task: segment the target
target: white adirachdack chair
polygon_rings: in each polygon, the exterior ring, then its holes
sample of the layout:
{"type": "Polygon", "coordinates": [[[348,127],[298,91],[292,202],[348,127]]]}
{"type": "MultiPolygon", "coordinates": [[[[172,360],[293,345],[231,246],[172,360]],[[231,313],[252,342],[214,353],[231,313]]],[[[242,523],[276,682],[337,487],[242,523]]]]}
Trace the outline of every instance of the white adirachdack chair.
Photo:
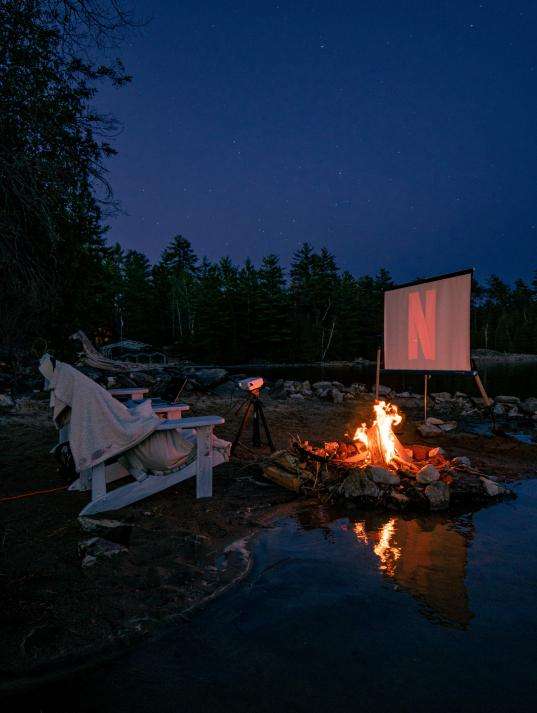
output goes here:
{"type": "MultiPolygon", "coordinates": [[[[80,470],[77,477],[68,490],[91,491],[91,501],[81,510],[80,515],[88,515],[118,509],[164,490],[190,478],[196,477],[196,498],[212,497],[212,487],[213,468],[229,459],[230,443],[217,438],[213,434],[214,427],[224,423],[224,417],[212,415],[208,416],[181,418],[162,420],[142,444],[158,433],[177,431],[188,441],[194,444],[195,448],[184,464],[171,471],[157,474],[145,472],[137,468],[129,468],[118,462],[119,457],[125,463],[125,456],[129,456],[129,451],[120,453],[89,468],[80,470]],[[133,477],[133,481],[109,490],[108,485],[129,476],[133,477]]],[[[46,354],[41,361],[40,370],[48,380],[54,369],[54,361],[46,354]]],[[[59,444],[70,442],[70,422],[59,424],[59,444]]],[[[97,389],[103,389],[94,382],[97,389]]]]}

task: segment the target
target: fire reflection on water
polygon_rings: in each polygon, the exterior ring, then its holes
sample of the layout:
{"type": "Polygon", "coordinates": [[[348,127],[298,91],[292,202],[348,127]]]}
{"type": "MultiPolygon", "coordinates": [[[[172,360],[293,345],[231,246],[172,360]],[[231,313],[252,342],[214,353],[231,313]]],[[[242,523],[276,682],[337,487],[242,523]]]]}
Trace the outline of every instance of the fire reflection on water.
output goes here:
{"type": "Polygon", "coordinates": [[[473,616],[470,610],[465,582],[469,533],[458,531],[445,519],[430,517],[406,520],[399,517],[393,517],[381,524],[377,518],[354,522],[351,527],[355,537],[360,542],[371,547],[378,560],[379,570],[423,604],[423,613],[429,618],[438,622],[462,628],[466,628],[473,616]]]}
{"type": "MultiPolygon", "coordinates": [[[[394,576],[395,564],[401,555],[401,549],[393,544],[392,540],[396,529],[396,520],[393,518],[386,523],[373,535],[375,542],[373,546],[373,551],[380,561],[379,567],[381,571],[385,571],[390,576],[394,576]]],[[[370,543],[365,528],[365,524],[357,521],[354,525],[354,531],[357,539],[366,544],[370,543]]]]}

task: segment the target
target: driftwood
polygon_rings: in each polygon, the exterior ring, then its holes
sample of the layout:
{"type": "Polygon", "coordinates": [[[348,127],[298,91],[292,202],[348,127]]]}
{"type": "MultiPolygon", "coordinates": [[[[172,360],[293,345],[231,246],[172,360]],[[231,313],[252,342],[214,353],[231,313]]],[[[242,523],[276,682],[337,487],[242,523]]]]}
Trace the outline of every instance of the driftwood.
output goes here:
{"type": "Polygon", "coordinates": [[[81,342],[83,350],[82,359],[84,363],[93,368],[110,372],[130,372],[156,370],[162,370],[162,364],[137,363],[126,361],[118,361],[106,357],[97,350],[83,331],[79,330],[70,337],[70,339],[81,342]]]}

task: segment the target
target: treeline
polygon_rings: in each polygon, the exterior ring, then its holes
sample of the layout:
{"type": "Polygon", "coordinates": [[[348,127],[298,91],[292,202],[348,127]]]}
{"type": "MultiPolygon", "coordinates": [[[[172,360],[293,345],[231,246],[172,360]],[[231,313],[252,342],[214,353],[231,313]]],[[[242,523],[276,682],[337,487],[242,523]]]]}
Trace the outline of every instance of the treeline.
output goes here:
{"type": "MultiPolygon", "coordinates": [[[[314,251],[306,242],[298,249],[288,270],[283,269],[277,256],[269,255],[256,267],[248,260],[237,266],[227,257],[216,263],[198,258],[189,242],[178,235],[170,243],[155,266],[142,253],[108,245],[106,235],[107,213],[115,207],[104,164],[114,151],[110,141],[116,127],[109,117],[95,113],[92,101],[102,81],[121,87],[130,79],[118,60],[102,64],[102,47],[114,45],[118,35],[133,23],[119,0],[1,0],[0,15],[0,359],[49,349],[66,355],[70,333],[82,328],[99,344],[125,337],[170,347],[177,355],[208,361],[233,362],[260,359],[283,361],[372,358],[381,337],[383,292],[392,280],[384,269],[375,276],[357,277],[339,269],[329,250],[314,251]]],[[[512,288],[495,276],[484,286],[475,285],[472,324],[474,346],[506,351],[537,351],[537,279],[530,284],[518,280],[512,288]]]]}
{"type": "MultiPolygon", "coordinates": [[[[170,347],[176,355],[205,361],[244,362],[253,360],[290,361],[316,361],[373,357],[382,335],[383,293],[393,283],[388,271],[381,269],[376,276],[355,276],[339,269],[334,257],[326,248],[316,251],[306,242],[296,251],[288,271],[282,267],[276,254],[267,255],[257,267],[249,259],[237,266],[227,256],[215,263],[197,257],[189,241],[177,235],[163,251],[160,259],[153,267],[144,254],[131,250],[124,251],[117,245],[109,250],[105,263],[107,274],[101,293],[101,304],[108,304],[107,314],[101,313],[91,332],[101,341],[123,337],[170,347]]],[[[505,351],[537,352],[537,274],[531,285],[518,279],[513,288],[494,275],[484,286],[474,283],[472,313],[472,346],[505,351]]]]}

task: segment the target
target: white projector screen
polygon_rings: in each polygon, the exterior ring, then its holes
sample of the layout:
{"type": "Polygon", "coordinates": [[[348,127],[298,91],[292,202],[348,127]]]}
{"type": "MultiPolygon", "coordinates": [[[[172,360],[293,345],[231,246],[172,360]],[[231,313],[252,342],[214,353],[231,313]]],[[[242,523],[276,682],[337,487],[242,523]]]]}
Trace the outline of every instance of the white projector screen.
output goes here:
{"type": "Polygon", "coordinates": [[[431,372],[439,371],[471,372],[470,351],[470,308],[472,269],[440,277],[408,284],[386,291],[384,297],[384,365],[386,370],[431,372]]]}

